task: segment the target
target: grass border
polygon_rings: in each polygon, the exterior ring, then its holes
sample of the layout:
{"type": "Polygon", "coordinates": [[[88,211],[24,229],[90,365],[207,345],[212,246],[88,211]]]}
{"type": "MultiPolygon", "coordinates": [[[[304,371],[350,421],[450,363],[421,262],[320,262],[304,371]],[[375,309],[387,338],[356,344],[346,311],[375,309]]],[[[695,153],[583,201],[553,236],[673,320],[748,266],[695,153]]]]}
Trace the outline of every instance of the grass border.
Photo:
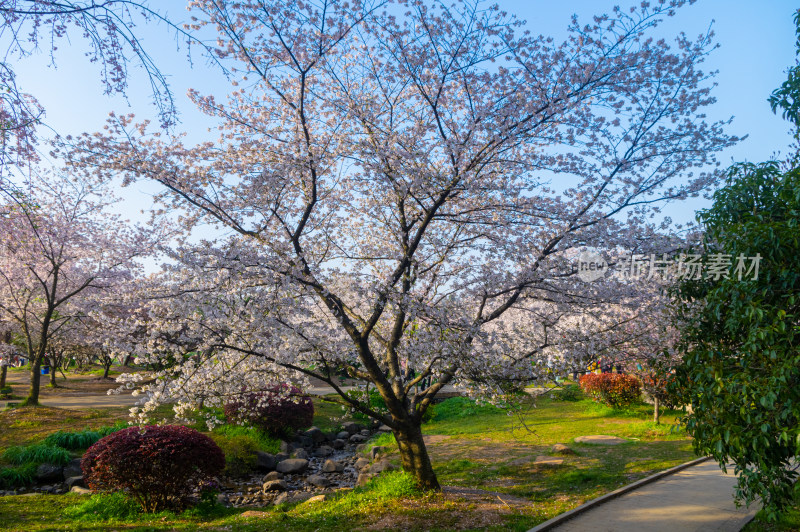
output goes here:
{"type": "Polygon", "coordinates": [[[558,515],[550,520],[546,521],[527,531],[528,532],[542,532],[547,531],[599,505],[636,489],[644,485],[651,483],[664,477],[709,460],[712,456],[706,456],[678,465],[622,487],[618,489],[589,501],[573,509],[558,515]]]}

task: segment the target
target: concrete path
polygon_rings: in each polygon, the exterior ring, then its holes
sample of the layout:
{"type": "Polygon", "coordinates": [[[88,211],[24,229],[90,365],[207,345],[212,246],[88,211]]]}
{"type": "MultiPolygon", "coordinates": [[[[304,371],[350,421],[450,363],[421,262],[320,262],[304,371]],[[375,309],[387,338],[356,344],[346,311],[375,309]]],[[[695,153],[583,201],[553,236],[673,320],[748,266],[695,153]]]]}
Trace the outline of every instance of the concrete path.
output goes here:
{"type": "Polygon", "coordinates": [[[698,532],[723,531],[738,532],[761,508],[754,503],[750,508],[736,508],[733,501],[733,489],[736,483],[732,466],[725,475],[714,460],[708,460],[659,479],[593,507],[560,524],[551,527],[546,522],[530,531],[585,532],[635,531],[640,532],[698,532]]]}

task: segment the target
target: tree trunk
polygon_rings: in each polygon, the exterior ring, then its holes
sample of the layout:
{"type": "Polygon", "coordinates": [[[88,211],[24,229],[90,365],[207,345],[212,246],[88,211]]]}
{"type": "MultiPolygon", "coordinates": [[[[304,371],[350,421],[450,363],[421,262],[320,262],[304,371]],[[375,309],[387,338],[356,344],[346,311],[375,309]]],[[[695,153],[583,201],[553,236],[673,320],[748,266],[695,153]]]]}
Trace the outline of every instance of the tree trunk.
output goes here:
{"type": "Polygon", "coordinates": [[[438,491],[441,489],[431,464],[420,426],[408,420],[393,431],[398,444],[403,470],[415,477],[419,487],[424,490],[434,490],[438,491]]]}
{"type": "Polygon", "coordinates": [[[29,393],[26,399],[22,402],[21,406],[38,406],[39,404],[40,383],[41,357],[35,356],[36,360],[31,360],[31,380],[29,393]]]}
{"type": "Polygon", "coordinates": [[[106,357],[103,362],[104,370],[103,379],[108,379],[109,377],[109,373],[111,365],[112,365],[113,361],[110,357],[106,357]]]}
{"type": "Polygon", "coordinates": [[[654,402],[654,416],[653,420],[656,425],[660,424],[660,406],[658,397],[654,396],[653,398],[654,402]]]}
{"type": "Polygon", "coordinates": [[[0,388],[4,388],[6,386],[7,370],[7,366],[8,365],[4,364],[0,367],[0,388]]]}
{"type": "Polygon", "coordinates": [[[49,376],[50,380],[50,386],[54,388],[59,386],[58,385],[56,381],[56,371],[55,364],[51,362],[50,365],[50,372],[49,376]]]}

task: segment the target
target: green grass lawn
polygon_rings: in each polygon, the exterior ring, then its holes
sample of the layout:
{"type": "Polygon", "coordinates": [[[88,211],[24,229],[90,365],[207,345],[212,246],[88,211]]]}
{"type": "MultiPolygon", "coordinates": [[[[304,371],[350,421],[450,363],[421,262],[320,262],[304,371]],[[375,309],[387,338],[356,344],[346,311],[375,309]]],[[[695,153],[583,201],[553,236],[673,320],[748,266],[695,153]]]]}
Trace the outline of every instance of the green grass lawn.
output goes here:
{"type": "MultiPolygon", "coordinates": [[[[169,513],[106,520],[88,496],[31,495],[0,498],[0,522],[5,530],[189,530],[202,529],[235,530],[349,530],[358,529],[395,530],[525,530],[583,502],[648,475],[695,458],[685,434],[672,428],[678,412],[667,411],[658,427],[649,421],[653,413],[648,405],[639,405],[624,411],[616,411],[584,400],[571,402],[541,398],[534,404],[530,400],[512,413],[458,399],[438,405],[424,430],[433,463],[442,485],[453,487],[444,493],[424,494],[415,491],[403,475],[396,474],[365,489],[345,492],[329,501],[255,510],[219,510],[211,515],[191,511],[177,515],[169,513]],[[605,434],[630,439],[629,443],[613,446],[580,445],[573,442],[575,436],[605,434]],[[537,457],[549,457],[553,443],[565,443],[575,451],[558,465],[537,463],[537,457]]],[[[123,416],[124,409],[110,411],[101,421],[94,412],[60,411],[56,409],[25,409],[0,413],[0,448],[38,442],[47,434],[60,428],[107,425],[123,416]]],[[[315,399],[315,424],[324,430],[334,430],[346,419],[340,406],[315,399]]],[[[384,436],[375,443],[392,445],[391,438],[384,436]]],[[[396,452],[388,456],[397,463],[396,452]]],[[[168,408],[158,413],[168,417],[168,408]]]]}

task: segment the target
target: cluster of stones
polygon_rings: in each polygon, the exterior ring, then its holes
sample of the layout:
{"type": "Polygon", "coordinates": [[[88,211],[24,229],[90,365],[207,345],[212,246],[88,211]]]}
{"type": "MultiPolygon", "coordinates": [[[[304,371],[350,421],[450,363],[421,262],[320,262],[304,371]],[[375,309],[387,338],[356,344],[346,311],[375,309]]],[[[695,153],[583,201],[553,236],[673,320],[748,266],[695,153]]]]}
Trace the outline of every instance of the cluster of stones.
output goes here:
{"type": "MultiPolygon", "coordinates": [[[[353,422],[344,424],[342,432],[326,433],[318,428],[313,427],[296,435],[293,441],[282,443],[281,452],[275,455],[259,452],[257,458],[259,474],[243,480],[230,482],[224,485],[219,500],[224,504],[237,507],[259,507],[271,504],[294,503],[311,499],[322,500],[336,491],[363,484],[379,473],[395,468],[385,459],[378,459],[388,450],[384,447],[372,447],[370,459],[356,455],[365,449],[365,442],[376,432],[353,422]]],[[[377,431],[389,431],[388,427],[380,427],[377,431]]]]}
{"type": "Polygon", "coordinates": [[[38,466],[35,479],[37,484],[31,487],[21,487],[16,490],[8,491],[0,491],[0,495],[14,495],[39,493],[62,494],[69,492],[86,493],[90,493],[85,484],[80,464],[80,458],[72,459],[66,466],[60,466],[46,463],[38,466]]]}

